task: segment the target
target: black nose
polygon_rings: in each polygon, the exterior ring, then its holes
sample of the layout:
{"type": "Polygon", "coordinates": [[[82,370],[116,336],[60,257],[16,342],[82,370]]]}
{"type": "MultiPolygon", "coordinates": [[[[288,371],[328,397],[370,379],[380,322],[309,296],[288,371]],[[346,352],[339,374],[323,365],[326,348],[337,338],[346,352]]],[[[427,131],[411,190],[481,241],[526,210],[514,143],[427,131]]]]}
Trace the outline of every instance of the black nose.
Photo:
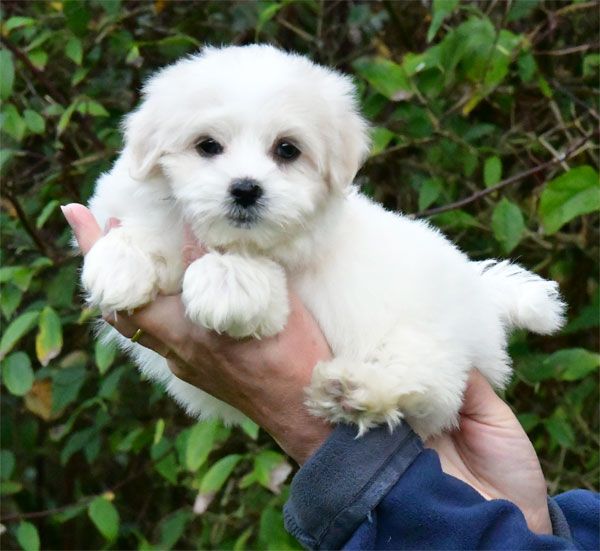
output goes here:
{"type": "Polygon", "coordinates": [[[257,181],[249,178],[243,178],[241,179],[237,179],[232,182],[229,189],[230,194],[234,199],[234,203],[242,207],[248,207],[254,205],[261,196],[262,196],[263,192],[262,188],[257,181]]]}

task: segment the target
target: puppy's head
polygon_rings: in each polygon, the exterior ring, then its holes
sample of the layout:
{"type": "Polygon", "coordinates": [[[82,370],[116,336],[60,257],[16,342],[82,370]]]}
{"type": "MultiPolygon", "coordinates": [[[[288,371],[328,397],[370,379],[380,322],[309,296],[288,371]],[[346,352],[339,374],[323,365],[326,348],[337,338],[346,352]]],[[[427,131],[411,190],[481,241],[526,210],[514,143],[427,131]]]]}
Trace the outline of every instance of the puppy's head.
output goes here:
{"type": "Polygon", "coordinates": [[[144,89],[144,102],[125,122],[126,147],[124,153],[133,177],[140,180],[140,185],[150,185],[153,177],[166,180],[175,199],[197,235],[210,246],[226,246],[236,243],[251,243],[262,249],[267,249],[307,230],[328,200],[344,194],[368,152],[367,125],[359,114],[352,84],[349,78],[297,56],[263,45],[207,49],[200,54],[165,68],[149,80],[144,89]]]}

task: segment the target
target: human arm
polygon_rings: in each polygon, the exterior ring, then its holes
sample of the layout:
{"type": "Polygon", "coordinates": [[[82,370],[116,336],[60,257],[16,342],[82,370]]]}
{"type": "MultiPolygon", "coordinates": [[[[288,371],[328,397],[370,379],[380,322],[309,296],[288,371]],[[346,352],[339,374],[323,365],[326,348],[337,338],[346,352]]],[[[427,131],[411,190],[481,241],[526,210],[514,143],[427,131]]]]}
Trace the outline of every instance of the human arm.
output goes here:
{"type": "Polygon", "coordinates": [[[599,549],[598,537],[600,505],[597,494],[579,491],[558,496],[553,504],[552,534],[538,534],[529,529],[522,511],[513,503],[505,499],[487,499],[466,483],[443,472],[438,453],[424,447],[418,437],[404,424],[391,433],[385,426],[373,429],[360,439],[355,440],[356,431],[347,426],[339,426],[302,468],[293,480],[289,500],[285,508],[286,527],[306,547],[313,549],[530,549],[599,549]]]}

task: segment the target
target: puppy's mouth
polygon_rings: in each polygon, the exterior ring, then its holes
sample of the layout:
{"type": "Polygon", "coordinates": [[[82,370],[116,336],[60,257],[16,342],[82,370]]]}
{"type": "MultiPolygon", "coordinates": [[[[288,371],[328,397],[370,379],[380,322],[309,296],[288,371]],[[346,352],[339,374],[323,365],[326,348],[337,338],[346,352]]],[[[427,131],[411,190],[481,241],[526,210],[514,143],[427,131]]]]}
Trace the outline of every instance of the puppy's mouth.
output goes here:
{"type": "Polygon", "coordinates": [[[250,229],[260,220],[261,216],[260,211],[263,209],[259,206],[243,207],[233,204],[229,206],[226,216],[231,225],[237,228],[250,229]]]}

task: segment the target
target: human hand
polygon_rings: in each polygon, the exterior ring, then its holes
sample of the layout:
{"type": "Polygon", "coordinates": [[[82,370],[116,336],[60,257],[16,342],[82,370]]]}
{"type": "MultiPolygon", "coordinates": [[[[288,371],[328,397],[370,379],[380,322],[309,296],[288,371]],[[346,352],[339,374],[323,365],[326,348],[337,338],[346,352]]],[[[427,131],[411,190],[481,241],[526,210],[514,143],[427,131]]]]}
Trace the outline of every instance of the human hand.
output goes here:
{"type": "MultiPolygon", "coordinates": [[[[290,300],[291,312],[285,329],[276,336],[259,340],[238,340],[211,332],[192,323],[186,318],[180,296],[160,296],[153,302],[128,315],[122,311],[105,319],[125,336],[131,338],[139,328],[143,331],[139,343],[167,358],[171,370],[179,378],[234,406],[267,430],[285,451],[301,465],[323,443],[333,428],[329,424],[310,415],[304,405],[304,389],[310,382],[313,367],[318,361],[330,359],[331,352],[317,324],[298,298],[291,293],[290,300]]],[[[72,204],[63,208],[63,213],[73,229],[84,256],[103,234],[91,212],[82,205],[72,204]]],[[[183,255],[188,263],[206,252],[190,239],[186,239],[183,255]]],[[[119,223],[113,219],[107,226],[107,231],[119,223]]]]}
{"type": "Polygon", "coordinates": [[[537,455],[530,440],[510,408],[494,391],[488,382],[479,372],[474,370],[469,379],[460,416],[459,429],[433,438],[426,442],[426,446],[435,449],[439,455],[444,472],[466,482],[487,499],[506,499],[516,504],[523,512],[530,530],[540,534],[552,534],[552,529],[547,504],[547,487],[537,455]]]}

